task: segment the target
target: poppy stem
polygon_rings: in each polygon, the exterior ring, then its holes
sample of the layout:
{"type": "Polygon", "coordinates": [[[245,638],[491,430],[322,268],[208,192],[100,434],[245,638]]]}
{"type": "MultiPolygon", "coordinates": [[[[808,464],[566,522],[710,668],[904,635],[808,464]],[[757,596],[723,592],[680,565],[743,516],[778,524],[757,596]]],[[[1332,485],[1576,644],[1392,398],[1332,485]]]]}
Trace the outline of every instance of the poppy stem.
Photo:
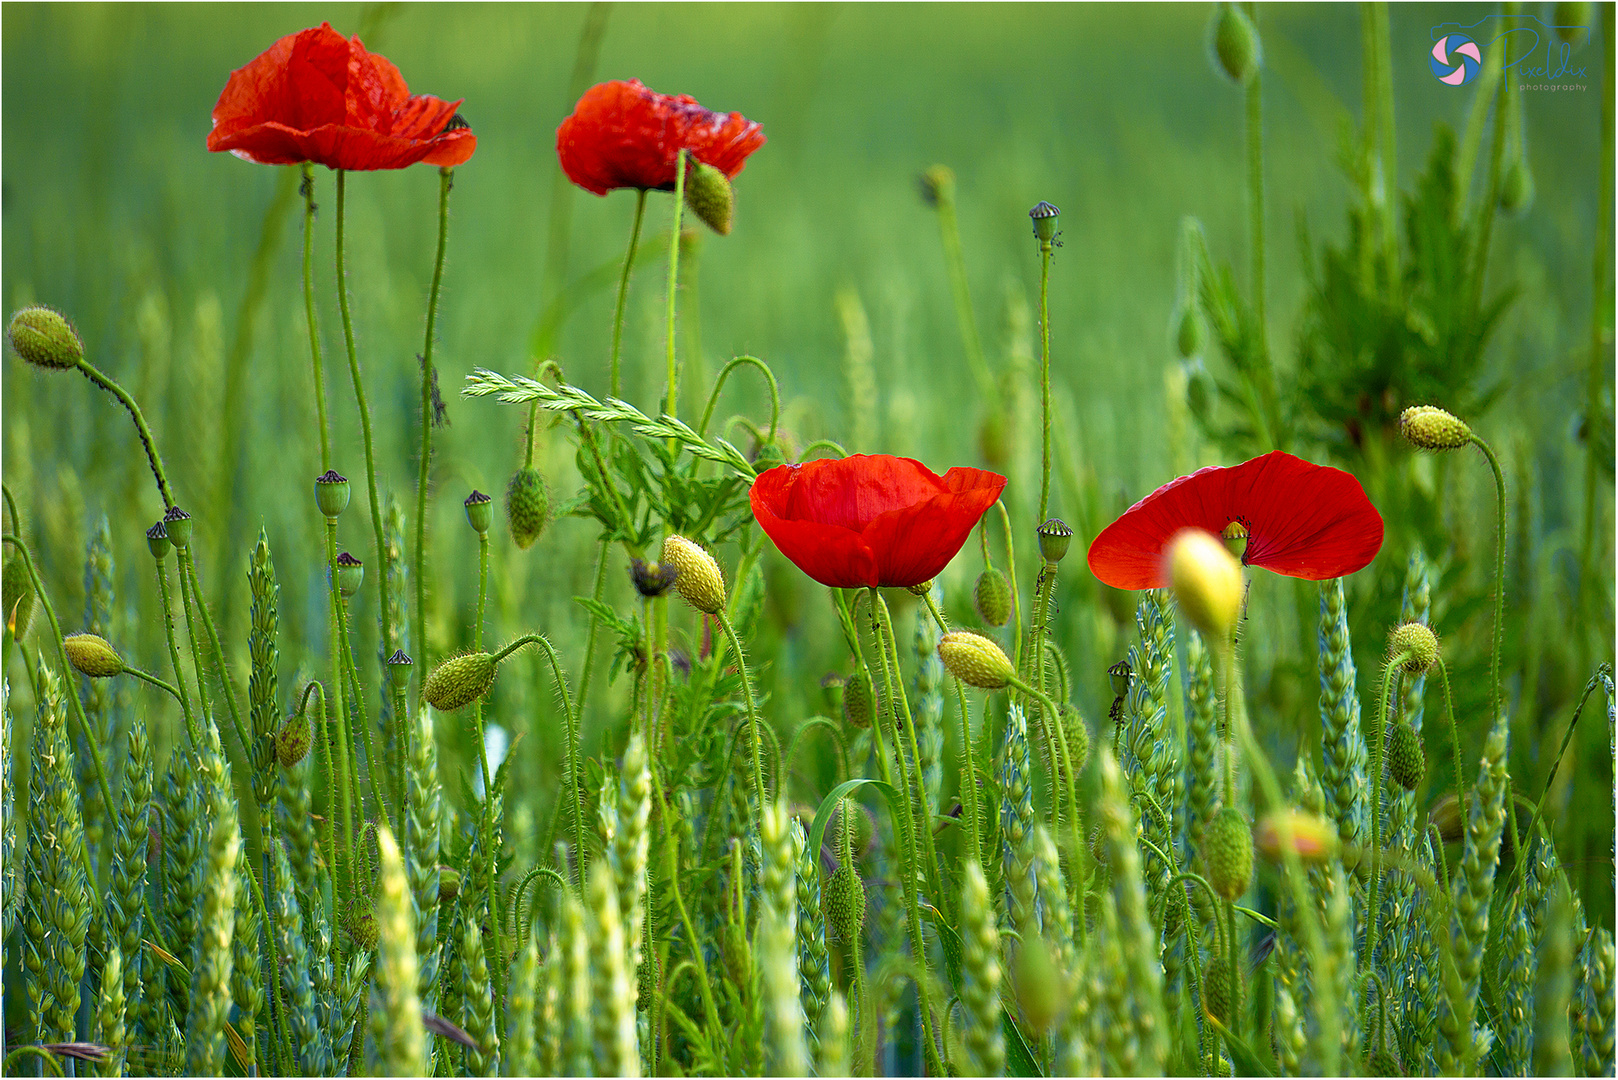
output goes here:
{"type": "Polygon", "coordinates": [[[121,386],[94,367],[87,359],[80,358],[77,367],[91,382],[110,393],[124,405],[134,423],[166,509],[175,505],[155,442],[137,403],[121,386]]]}
{"type": "Polygon", "coordinates": [[[716,615],[730,642],[732,649],[736,652],[738,670],[741,675],[751,737],[752,759],[754,779],[754,790],[757,806],[756,813],[761,816],[765,798],[761,761],[761,742],[757,713],[745,656],[733,625],[728,616],[721,610],[716,615]]]}
{"type": "MultiPolygon", "coordinates": [[[[421,439],[418,474],[414,563],[415,608],[411,639],[422,665],[419,670],[426,671],[425,625],[427,498],[435,411],[433,403],[435,376],[433,365],[436,320],[447,241],[448,201],[453,185],[453,168],[441,168],[437,243],[434,270],[429,295],[423,351],[421,360],[422,376],[421,399],[421,439]]],[[[401,762],[405,754],[402,747],[399,751],[401,762]]]]}
{"type": "Polygon", "coordinates": [[[1503,638],[1504,580],[1506,545],[1506,490],[1502,470],[1496,455],[1485,441],[1473,433],[1470,438],[1486,457],[1494,476],[1496,488],[1497,551],[1491,661],[1491,684],[1495,718],[1505,710],[1500,685],[1500,666],[1503,638]]]}
{"type": "Polygon", "coordinates": [[[1380,810],[1383,799],[1382,793],[1386,735],[1386,723],[1390,686],[1399,670],[1410,658],[1409,652],[1400,652],[1389,660],[1384,668],[1375,719],[1375,733],[1372,739],[1371,798],[1372,830],[1372,863],[1369,902],[1367,910],[1367,937],[1366,968],[1373,971],[1381,921],[1378,901],[1382,874],[1382,855],[1380,810]]]}
{"type": "MultiPolygon", "coordinates": [[[[981,865],[982,859],[975,756],[970,727],[970,711],[961,681],[952,677],[961,714],[961,749],[963,765],[960,781],[971,858],[981,865]]],[[[929,591],[922,596],[941,633],[949,633],[949,626],[929,591]]],[[[986,552],[987,543],[985,530],[984,535],[986,552]]]]}
{"type": "Polygon", "coordinates": [[[300,188],[305,200],[303,258],[303,284],[307,326],[310,342],[321,453],[321,469],[323,473],[331,468],[322,358],[313,287],[313,231],[316,209],[314,198],[314,172],[312,163],[306,161],[302,166],[303,178],[300,188]]]}
{"type": "Polygon", "coordinates": [[[1042,350],[1041,373],[1042,408],[1043,427],[1042,434],[1042,476],[1039,510],[1036,527],[1047,519],[1049,499],[1051,469],[1050,341],[1048,301],[1049,270],[1053,251],[1053,241],[1046,240],[1040,242],[1041,260],[1040,319],[1042,350]]]}
{"type": "MultiPolygon", "coordinates": [[[[495,839],[498,825],[493,816],[494,801],[493,780],[489,763],[482,697],[473,702],[473,720],[479,751],[484,790],[480,826],[484,839],[485,871],[487,879],[492,954],[499,961],[490,967],[493,974],[494,999],[497,1004],[501,1001],[504,964],[499,888],[496,878],[496,864],[495,839]]],[[[474,653],[483,652],[483,633],[487,600],[489,549],[488,532],[479,531],[479,586],[477,616],[474,626],[474,653]]],[[[501,659],[525,642],[519,639],[500,653],[501,659]]]]}
{"type": "Polygon", "coordinates": [[[195,742],[199,734],[182,671],[174,624],[171,595],[165,561],[158,560],[156,564],[158,581],[171,660],[180,697],[187,733],[195,742]]]}
{"type": "Polygon", "coordinates": [[[1003,500],[997,499],[996,504],[1005,538],[1007,570],[1013,607],[1013,640],[1020,649],[1022,640],[1022,612],[1017,584],[1014,536],[1011,524],[1009,512],[1003,500]]]}
{"type": "Polygon", "coordinates": [[[647,195],[647,189],[641,188],[638,194],[631,235],[620,280],[615,308],[611,342],[609,387],[611,396],[617,397],[621,396],[620,371],[621,337],[628,286],[641,231],[647,195]]]}
{"type": "Polygon", "coordinates": [[[341,602],[336,563],[336,518],[327,517],[327,556],[332,627],[331,636],[331,657],[338,755],[337,770],[342,779],[342,786],[339,792],[330,793],[330,797],[338,800],[337,812],[340,817],[344,860],[349,870],[348,891],[343,890],[344,881],[337,867],[333,867],[334,888],[342,895],[334,897],[334,902],[345,902],[352,893],[354,872],[352,855],[351,806],[354,795],[350,781],[348,708],[346,702],[347,688],[341,638],[342,619],[340,613],[341,602]]]}
{"type": "Polygon", "coordinates": [[[687,152],[682,146],[677,155],[673,213],[669,245],[669,263],[666,306],[667,370],[667,415],[677,417],[677,397],[678,393],[675,328],[681,220],[684,199],[687,152]]]}
{"type": "MultiPolygon", "coordinates": [[[[390,554],[383,533],[383,522],[377,488],[370,414],[363,386],[355,343],[346,278],[345,247],[345,205],[346,171],[339,168],[336,172],[336,270],[339,304],[352,383],[361,423],[366,462],[367,482],[379,583],[388,580],[390,554]]],[[[388,603],[379,603],[381,630],[382,654],[386,655],[396,646],[388,603]]]]}
{"type": "Polygon", "coordinates": [[[1456,722],[1452,696],[1448,678],[1447,665],[1441,655],[1437,660],[1445,695],[1446,716],[1451,736],[1455,775],[1455,784],[1457,800],[1461,797],[1464,782],[1463,759],[1458,736],[1458,726],[1456,722]]]}

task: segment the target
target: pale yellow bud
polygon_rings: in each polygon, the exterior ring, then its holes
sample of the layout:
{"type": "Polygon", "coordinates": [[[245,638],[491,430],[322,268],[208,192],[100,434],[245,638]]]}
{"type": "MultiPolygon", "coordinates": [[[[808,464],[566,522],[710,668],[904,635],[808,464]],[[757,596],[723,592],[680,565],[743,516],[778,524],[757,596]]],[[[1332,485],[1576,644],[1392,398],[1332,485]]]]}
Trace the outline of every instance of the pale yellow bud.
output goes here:
{"type": "Polygon", "coordinates": [[[938,649],[942,661],[952,675],[971,686],[991,690],[1004,689],[1015,676],[1015,671],[1009,659],[999,645],[987,637],[967,631],[952,631],[941,638],[938,649]]]}
{"type": "Polygon", "coordinates": [[[1177,534],[1170,543],[1167,555],[1170,582],[1180,609],[1199,630],[1215,641],[1227,640],[1240,612],[1242,593],[1241,565],[1222,540],[1201,529],[1186,529],[1177,534]]]}
{"type": "Polygon", "coordinates": [[[697,610],[709,614],[719,614],[726,604],[726,590],[722,571],[713,556],[698,544],[678,534],[669,534],[664,540],[660,556],[662,563],[674,566],[678,572],[673,584],[681,596],[697,610]]]}

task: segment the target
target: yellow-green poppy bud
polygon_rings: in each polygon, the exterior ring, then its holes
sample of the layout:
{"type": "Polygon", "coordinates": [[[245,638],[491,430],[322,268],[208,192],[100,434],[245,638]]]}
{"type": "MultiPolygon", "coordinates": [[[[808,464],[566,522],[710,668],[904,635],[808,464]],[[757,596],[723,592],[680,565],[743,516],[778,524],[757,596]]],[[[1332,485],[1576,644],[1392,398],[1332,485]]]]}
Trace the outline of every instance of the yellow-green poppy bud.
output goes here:
{"type": "Polygon", "coordinates": [[[1007,578],[998,568],[988,567],[980,574],[975,584],[973,592],[974,605],[979,616],[987,626],[1003,627],[1009,620],[1012,613],[1013,599],[1007,578]]]}
{"type": "Polygon", "coordinates": [[[1401,413],[1399,423],[1401,433],[1411,443],[1421,448],[1436,451],[1458,449],[1468,444],[1472,434],[1468,425],[1447,411],[1433,406],[1410,406],[1401,413]]]}
{"type": "Polygon", "coordinates": [[[691,161],[685,179],[685,201],[688,208],[719,235],[728,235],[732,228],[734,207],[734,193],[731,183],[722,170],[699,161],[691,161]]]}
{"type": "Polygon", "coordinates": [[[445,865],[438,866],[439,874],[439,903],[452,902],[458,895],[461,882],[461,873],[453,867],[445,865]]]}
{"type": "Polygon", "coordinates": [[[474,652],[453,657],[442,662],[429,674],[423,687],[423,695],[431,706],[443,712],[451,712],[464,707],[488,692],[495,681],[496,665],[488,652],[474,652]]]}
{"type": "Polygon", "coordinates": [[[938,650],[945,667],[957,678],[971,686],[991,690],[1005,688],[1015,676],[1015,669],[1001,647],[989,638],[969,631],[953,631],[940,638],[938,650]]]}
{"type": "Polygon", "coordinates": [[[111,644],[100,636],[89,633],[78,633],[66,636],[63,640],[63,646],[69,661],[80,673],[93,678],[109,678],[121,674],[125,669],[123,661],[111,644]]]}
{"type": "Polygon", "coordinates": [[[1224,73],[1237,83],[1245,86],[1254,76],[1262,64],[1260,41],[1256,29],[1246,14],[1231,3],[1221,3],[1215,16],[1213,35],[1214,48],[1220,67],[1224,73]]]}
{"type": "Polygon", "coordinates": [[[1167,555],[1170,582],[1177,602],[1192,624],[1214,641],[1227,641],[1240,611],[1242,596],[1241,565],[1218,538],[1201,529],[1184,529],[1171,541],[1167,555]]]}
{"type": "Polygon", "coordinates": [[[1426,625],[1415,621],[1401,625],[1391,632],[1389,648],[1391,658],[1402,655],[1406,658],[1401,665],[1404,671],[1411,674],[1423,674],[1437,663],[1440,653],[1439,642],[1434,632],[1426,625]]]}
{"type": "Polygon", "coordinates": [[[923,597],[929,594],[934,584],[934,579],[928,579],[928,580],[915,584],[906,587],[908,592],[912,595],[919,597],[923,597]]]}
{"type": "Polygon", "coordinates": [[[43,368],[58,370],[68,370],[77,367],[84,358],[83,344],[75,330],[63,315],[50,308],[42,306],[31,306],[17,311],[12,318],[8,333],[13,348],[24,361],[43,368]]]}
{"type": "Polygon", "coordinates": [[[674,582],[676,590],[696,610],[709,614],[719,614],[726,604],[726,590],[723,574],[717,562],[709,552],[691,540],[677,534],[669,534],[664,540],[661,551],[661,562],[674,567],[677,572],[674,582]]]}
{"type": "Polygon", "coordinates": [[[1220,810],[1208,824],[1204,833],[1202,849],[1208,880],[1216,892],[1225,899],[1234,902],[1246,892],[1251,880],[1254,849],[1252,830],[1238,809],[1226,806],[1220,810]]]}

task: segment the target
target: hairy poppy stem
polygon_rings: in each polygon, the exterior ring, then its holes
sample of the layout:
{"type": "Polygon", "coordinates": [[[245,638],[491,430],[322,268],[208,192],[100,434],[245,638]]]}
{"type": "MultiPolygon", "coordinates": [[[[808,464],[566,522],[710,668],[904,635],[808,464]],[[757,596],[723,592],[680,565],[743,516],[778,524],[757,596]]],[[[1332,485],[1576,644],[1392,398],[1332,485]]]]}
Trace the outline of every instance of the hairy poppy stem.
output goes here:
{"type": "Polygon", "coordinates": [[[666,305],[667,369],[668,388],[666,413],[677,418],[678,382],[675,329],[681,220],[684,200],[687,151],[682,147],[676,156],[674,202],[669,247],[669,263],[666,305]]]}
{"type": "Polygon", "coordinates": [[[761,815],[765,797],[761,761],[761,740],[754,698],[745,656],[733,625],[727,614],[721,610],[716,615],[730,642],[732,649],[736,652],[738,670],[741,675],[751,736],[755,796],[757,804],[756,813],[761,815]]]}
{"type": "MultiPolygon", "coordinates": [[[[952,676],[961,716],[961,749],[963,765],[960,781],[971,858],[981,865],[982,858],[975,756],[970,730],[970,711],[961,680],[952,676]]],[[[949,627],[932,594],[922,594],[930,613],[942,633],[949,633],[949,627]]],[[[985,550],[987,549],[985,532],[985,550]]]]}
{"type": "Polygon", "coordinates": [[[172,601],[165,561],[158,560],[156,566],[160,597],[164,612],[164,621],[171,661],[180,695],[180,701],[188,735],[195,741],[200,735],[187,690],[181,665],[172,610],[172,601]]]}
{"type": "Polygon", "coordinates": [[[78,362],[78,368],[91,382],[112,394],[123,404],[135,425],[166,509],[173,506],[174,502],[156,445],[138,404],[119,384],[102,373],[87,360],[81,357],[78,362]]]}
{"type": "Polygon", "coordinates": [[[1044,240],[1040,242],[1041,262],[1040,317],[1042,352],[1041,366],[1042,420],[1042,473],[1039,509],[1036,526],[1047,519],[1050,488],[1051,466],[1050,342],[1048,298],[1049,271],[1054,245],[1053,241],[1044,240]]]}
{"type": "Polygon", "coordinates": [[[620,280],[614,314],[610,358],[610,394],[614,397],[621,396],[620,365],[622,330],[628,286],[632,270],[642,226],[647,195],[647,189],[638,189],[636,208],[630,239],[620,280]]]}
{"type": "Polygon", "coordinates": [[[418,471],[414,564],[415,608],[411,642],[426,670],[427,656],[425,644],[425,565],[428,487],[432,446],[432,430],[434,422],[433,389],[435,378],[433,359],[436,320],[447,241],[448,203],[453,184],[453,168],[441,168],[437,243],[434,269],[428,303],[422,360],[421,419],[421,442],[418,471]]]}
{"type": "MultiPolygon", "coordinates": [[[[1006,545],[1006,564],[1013,609],[1013,640],[1020,649],[1022,641],[1022,612],[1017,583],[1014,535],[1011,524],[1009,512],[1003,500],[997,499],[995,506],[998,510],[1006,545]]],[[[1020,663],[1020,655],[1014,658],[1014,663],[1020,663]]]]}
{"type": "Polygon", "coordinates": [[[1401,652],[1391,658],[1384,667],[1372,739],[1371,794],[1372,832],[1372,863],[1369,902],[1367,910],[1367,937],[1366,964],[1368,969],[1374,968],[1376,947],[1378,942],[1381,919],[1378,901],[1382,875],[1381,810],[1387,710],[1391,685],[1397,672],[1410,657],[1409,652],[1401,652]]]}
{"type": "Polygon", "coordinates": [[[1483,453],[1492,470],[1496,488],[1497,542],[1491,660],[1491,689],[1495,718],[1504,711],[1505,703],[1501,694],[1500,677],[1500,666],[1503,638],[1504,582],[1506,548],[1506,489],[1502,470],[1496,455],[1485,441],[1474,433],[1469,438],[1483,453]]]}
{"type": "MultiPolygon", "coordinates": [[[[492,954],[499,961],[492,966],[495,1001],[501,1001],[505,962],[502,941],[502,924],[498,883],[496,879],[497,862],[495,849],[496,823],[494,819],[493,778],[489,763],[482,697],[473,702],[474,729],[478,744],[484,790],[480,829],[484,837],[485,872],[487,879],[492,954]]],[[[487,530],[479,530],[479,586],[477,616],[474,626],[474,653],[483,652],[483,634],[487,600],[489,545],[487,530]]],[[[498,659],[502,659],[527,641],[519,639],[501,652],[498,659]]]]}
{"type": "Polygon", "coordinates": [[[356,883],[352,851],[352,803],[356,794],[353,788],[349,763],[350,748],[344,650],[342,636],[341,598],[337,572],[336,519],[327,517],[327,559],[331,613],[331,659],[334,701],[337,724],[337,770],[341,778],[341,788],[332,795],[339,800],[337,810],[340,817],[343,845],[342,854],[350,875],[345,883],[335,864],[333,868],[333,887],[341,893],[341,901],[345,903],[352,894],[356,883]]]}
{"type": "Polygon", "coordinates": [[[319,337],[313,286],[313,231],[316,209],[314,198],[314,166],[306,161],[302,166],[303,177],[300,189],[305,199],[303,255],[303,283],[307,325],[312,362],[320,444],[322,473],[330,469],[330,455],[321,346],[319,337]]]}

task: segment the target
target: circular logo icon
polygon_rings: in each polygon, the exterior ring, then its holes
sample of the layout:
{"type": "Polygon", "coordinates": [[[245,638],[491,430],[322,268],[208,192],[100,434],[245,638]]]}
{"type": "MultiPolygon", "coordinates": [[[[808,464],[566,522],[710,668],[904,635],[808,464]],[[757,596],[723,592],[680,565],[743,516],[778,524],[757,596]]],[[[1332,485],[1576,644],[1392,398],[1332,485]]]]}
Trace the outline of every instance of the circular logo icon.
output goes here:
{"type": "Polygon", "coordinates": [[[1462,34],[1449,34],[1440,39],[1431,50],[1429,62],[1433,74],[1439,81],[1452,86],[1465,85],[1475,78],[1481,66],[1481,52],[1476,42],[1462,34]]]}

